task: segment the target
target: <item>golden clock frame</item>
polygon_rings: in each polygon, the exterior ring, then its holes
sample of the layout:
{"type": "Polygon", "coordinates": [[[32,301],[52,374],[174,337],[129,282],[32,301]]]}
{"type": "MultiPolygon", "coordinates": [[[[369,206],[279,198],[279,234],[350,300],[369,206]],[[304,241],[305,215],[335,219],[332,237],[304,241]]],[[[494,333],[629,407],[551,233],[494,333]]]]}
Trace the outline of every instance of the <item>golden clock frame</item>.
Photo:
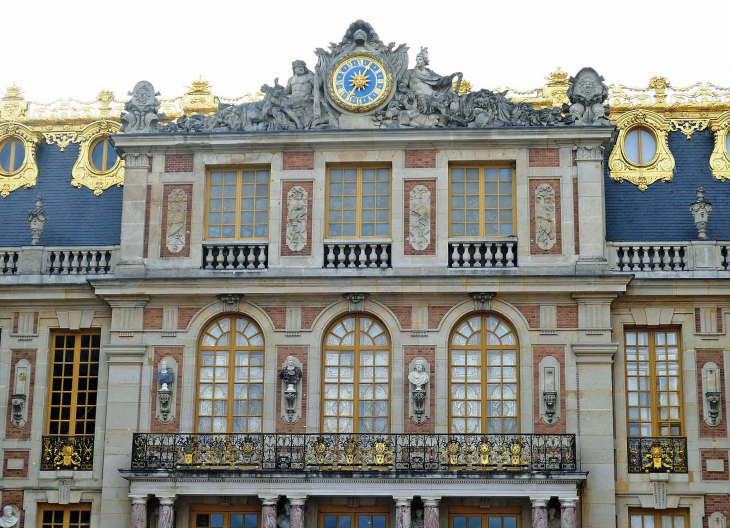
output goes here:
{"type": "Polygon", "coordinates": [[[640,109],[623,113],[616,123],[619,133],[617,141],[609,158],[608,163],[611,178],[619,182],[628,181],[638,187],[643,192],[653,183],[660,180],[666,182],[670,181],[674,176],[675,161],[668,146],[668,133],[670,125],[669,121],[659,114],[655,112],[640,109]],[[629,160],[624,148],[624,141],[628,132],[639,127],[645,128],[653,134],[656,141],[656,152],[653,158],[648,163],[636,164],[629,160]]]}
{"type": "Polygon", "coordinates": [[[78,134],[80,146],[78,157],[72,169],[72,178],[71,185],[78,188],[83,186],[93,190],[96,196],[100,196],[105,190],[114,185],[121,187],[124,182],[124,162],[120,157],[112,168],[105,171],[101,171],[94,167],[91,159],[92,147],[101,139],[118,132],[120,124],[112,121],[102,120],[91,123],[83,128],[78,134]]]}
{"type": "Polygon", "coordinates": [[[26,188],[32,187],[36,185],[39,172],[36,157],[36,153],[37,147],[40,143],[42,138],[41,134],[34,132],[28,127],[19,123],[7,122],[0,125],[0,146],[11,140],[16,140],[22,143],[25,151],[25,158],[21,167],[17,170],[9,173],[0,169],[0,197],[7,198],[11,192],[21,187],[26,188]]]}
{"type": "Polygon", "coordinates": [[[709,163],[713,176],[720,181],[723,182],[730,179],[730,153],[727,147],[727,138],[730,133],[730,111],[726,111],[711,122],[710,128],[714,136],[715,144],[709,163]]]}
{"type": "Polygon", "coordinates": [[[327,85],[330,98],[339,108],[348,112],[359,114],[368,112],[385,104],[390,98],[393,85],[392,74],[386,66],[385,61],[369,53],[360,51],[356,51],[348,54],[341,58],[330,71],[327,85]],[[359,106],[352,106],[345,103],[338,98],[334,85],[334,81],[335,73],[341,68],[343,64],[355,58],[360,57],[366,58],[376,63],[382,68],[385,73],[385,85],[382,92],[382,99],[377,99],[365,105],[359,106]]]}

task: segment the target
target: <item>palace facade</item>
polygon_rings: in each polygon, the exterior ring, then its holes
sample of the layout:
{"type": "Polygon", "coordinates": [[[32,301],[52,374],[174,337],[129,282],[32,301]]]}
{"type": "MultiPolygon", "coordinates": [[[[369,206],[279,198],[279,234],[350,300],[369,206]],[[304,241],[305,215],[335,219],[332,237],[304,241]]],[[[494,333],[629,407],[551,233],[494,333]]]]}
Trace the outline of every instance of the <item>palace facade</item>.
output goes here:
{"type": "Polygon", "coordinates": [[[0,405],[3,528],[570,528],[726,528],[730,505],[727,371],[730,367],[730,181],[730,90],[710,84],[677,87],[657,76],[642,90],[606,83],[592,68],[551,74],[546,86],[528,92],[475,90],[458,74],[440,76],[430,69],[428,50],[421,49],[411,70],[407,46],[384,45],[370,25],[358,20],[329,51],[318,50],[316,68],[295,60],[290,81],[235,99],[220,98],[200,79],[182,97],[163,99],[149,82],[138,82],[127,101],[103,91],[94,102],[62,100],[46,105],[27,101],[17,86],[0,99],[0,405]]]}

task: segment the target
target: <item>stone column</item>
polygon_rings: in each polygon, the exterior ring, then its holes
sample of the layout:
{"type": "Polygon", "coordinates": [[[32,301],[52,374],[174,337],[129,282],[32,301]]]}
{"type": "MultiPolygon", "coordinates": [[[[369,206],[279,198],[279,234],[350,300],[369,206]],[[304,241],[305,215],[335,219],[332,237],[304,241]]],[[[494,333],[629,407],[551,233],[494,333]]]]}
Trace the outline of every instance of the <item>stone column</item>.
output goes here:
{"type": "Polygon", "coordinates": [[[422,497],[424,504],[424,528],[439,528],[439,505],[440,497],[422,497]]]}
{"type": "Polygon", "coordinates": [[[301,497],[289,497],[290,509],[290,528],[305,528],[304,505],[306,501],[306,496],[301,497]]]}
{"type": "Polygon", "coordinates": [[[577,498],[560,498],[561,508],[561,528],[577,528],[576,517],[576,508],[577,498]]]}
{"type": "Polygon", "coordinates": [[[130,495],[130,499],[132,500],[131,509],[131,524],[132,528],[147,528],[147,495],[130,495]]]}
{"type": "Polygon", "coordinates": [[[277,512],[276,511],[276,507],[278,500],[278,496],[274,495],[268,495],[266,496],[260,496],[262,503],[262,507],[261,528],[277,528],[276,519],[277,512]]]}
{"type": "Polygon", "coordinates": [[[173,528],[174,524],[174,503],[176,496],[158,496],[160,505],[159,508],[158,528],[173,528]]]}
{"type": "Polygon", "coordinates": [[[396,528],[410,528],[411,524],[411,503],[412,499],[408,498],[401,498],[393,497],[396,501],[396,528]]]}
{"type": "Polygon", "coordinates": [[[532,499],[532,528],[548,528],[547,503],[548,501],[545,499],[532,499]]]}
{"type": "Polygon", "coordinates": [[[599,143],[578,144],[576,158],[578,187],[579,231],[580,255],[578,260],[577,267],[588,271],[598,271],[607,267],[607,262],[605,258],[605,213],[603,161],[604,148],[599,143]]]}

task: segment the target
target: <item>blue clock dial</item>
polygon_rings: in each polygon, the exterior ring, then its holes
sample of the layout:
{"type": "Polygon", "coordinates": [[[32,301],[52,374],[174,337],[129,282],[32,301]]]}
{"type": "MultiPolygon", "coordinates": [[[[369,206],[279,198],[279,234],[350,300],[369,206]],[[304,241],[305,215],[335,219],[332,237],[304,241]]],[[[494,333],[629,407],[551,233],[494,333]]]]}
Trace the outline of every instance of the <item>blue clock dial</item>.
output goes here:
{"type": "Polygon", "coordinates": [[[365,112],[378,106],[387,99],[391,86],[391,78],[382,62],[370,56],[362,54],[348,57],[340,62],[331,72],[330,93],[333,100],[344,109],[356,112],[365,112]]]}

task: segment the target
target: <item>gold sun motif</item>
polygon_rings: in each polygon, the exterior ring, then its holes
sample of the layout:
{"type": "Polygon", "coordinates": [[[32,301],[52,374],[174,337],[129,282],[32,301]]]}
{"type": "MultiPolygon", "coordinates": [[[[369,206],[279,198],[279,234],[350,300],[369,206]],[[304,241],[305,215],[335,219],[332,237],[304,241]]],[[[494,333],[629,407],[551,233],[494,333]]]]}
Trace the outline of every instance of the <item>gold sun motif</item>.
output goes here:
{"type": "Polygon", "coordinates": [[[364,88],[368,86],[369,80],[367,76],[363,73],[359,73],[354,75],[351,81],[351,83],[355,88],[359,90],[364,88]]]}

